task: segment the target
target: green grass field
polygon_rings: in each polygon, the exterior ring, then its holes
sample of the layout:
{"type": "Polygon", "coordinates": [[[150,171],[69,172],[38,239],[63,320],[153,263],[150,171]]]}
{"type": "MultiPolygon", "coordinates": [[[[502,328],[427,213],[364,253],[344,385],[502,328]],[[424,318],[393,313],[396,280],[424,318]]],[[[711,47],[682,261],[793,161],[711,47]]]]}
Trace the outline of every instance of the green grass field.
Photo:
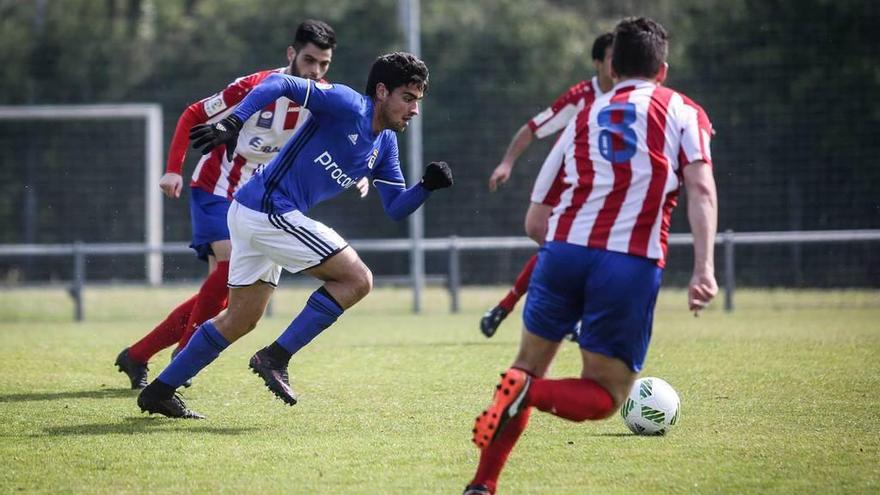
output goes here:
{"type": "MultiPolygon", "coordinates": [[[[61,290],[0,291],[0,492],[95,493],[442,493],[459,494],[474,470],[478,451],[469,441],[473,417],[488,403],[498,374],[510,363],[519,342],[519,314],[513,315],[491,341],[477,331],[478,316],[503,293],[503,288],[465,290],[462,313],[449,315],[447,297],[439,290],[428,291],[425,314],[409,314],[409,294],[404,290],[378,289],[296,357],[290,372],[301,403],[291,408],[274,399],[246,368],[250,354],[275,338],[305,301],[306,289],[280,290],[274,301],[274,316],[229,349],[184,392],[190,406],[208,416],[206,421],[172,420],[140,414],[125,377],[112,366],[116,353],[153,326],[190,289],[88,288],[85,323],[71,323],[72,304],[61,290]]],[[[879,493],[880,487],[880,298],[879,292],[741,292],[735,314],[723,314],[718,303],[698,319],[685,311],[683,292],[663,291],[655,319],[654,336],[644,375],[663,377],[677,389],[683,402],[680,424],[666,437],[631,436],[618,416],[602,422],[573,424],[545,414],[535,414],[500,480],[500,494],[663,493],[879,493]]],[[[575,345],[564,345],[552,373],[557,377],[578,374],[580,361],[575,345]]],[[[168,362],[168,350],[153,358],[151,378],[168,362]]]]}

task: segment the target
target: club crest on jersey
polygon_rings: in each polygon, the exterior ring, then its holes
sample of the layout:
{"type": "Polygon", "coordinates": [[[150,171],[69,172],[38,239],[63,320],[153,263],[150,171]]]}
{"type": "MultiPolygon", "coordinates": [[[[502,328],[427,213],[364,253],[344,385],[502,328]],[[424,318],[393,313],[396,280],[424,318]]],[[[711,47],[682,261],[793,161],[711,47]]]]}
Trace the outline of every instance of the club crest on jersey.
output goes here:
{"type": "Polygon", "coordinates": [[[367,163],[368,169],[372,169],[377,158],[379,152],[378,148],[374,148],[369,158],[367,163]]]}
{"type": "Polygon", "coordinates": [[[270,111],[262,111],[259,115],[257,122],[256,121],[256,126],[263,128],[269,129],[272,127],[272,123],[274,112],[270,111]]]}
{"type": "Polygon", "coordinates": [[[345,190],[355,184],[356,181],[347,175],[336,163],[328,151],[324,151],[312,161],[324,169],[332,180],[333,180],[345,190]]]}
{"type": "Polygon", "coordinates": [[[221,94],[217,94],[204,100],[203,105],[204,110],[206,114],[209,118],[214,116],[221,112],[227,108],[227,106],[221,94]]]}

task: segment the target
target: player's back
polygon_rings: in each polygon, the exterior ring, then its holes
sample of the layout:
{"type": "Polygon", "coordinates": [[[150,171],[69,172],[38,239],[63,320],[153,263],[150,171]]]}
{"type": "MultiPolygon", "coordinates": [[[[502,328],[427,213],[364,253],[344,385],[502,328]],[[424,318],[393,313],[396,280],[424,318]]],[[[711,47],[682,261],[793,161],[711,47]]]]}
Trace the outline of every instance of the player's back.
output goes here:
{"type": "Polygon", "coordinates": [[[567,91],[563,93],[547,108],[529,120],[527,124],[537,138],[542,139],[563,129],[577,112],[593,102],[595,98],[603,94],[599,85],[597,76],[591,79],[583,80],[570,87],[567,91]]]}
{"type": "Polygon", "coordinates": [[[566,182],[575,185],[565,192],[550,221],[548,239],[561,241],[656,259],[661,266],[664,260],[671,212],[676,203],[682,167],[695,160],[709,161],[709,138],[711,126],[703,110],[685,96],[665,87],[641,80],[619,82],[612,91],[598,98],[576,116],[565,130],[562,139],[569,143],[566,153],[566,182]]]}

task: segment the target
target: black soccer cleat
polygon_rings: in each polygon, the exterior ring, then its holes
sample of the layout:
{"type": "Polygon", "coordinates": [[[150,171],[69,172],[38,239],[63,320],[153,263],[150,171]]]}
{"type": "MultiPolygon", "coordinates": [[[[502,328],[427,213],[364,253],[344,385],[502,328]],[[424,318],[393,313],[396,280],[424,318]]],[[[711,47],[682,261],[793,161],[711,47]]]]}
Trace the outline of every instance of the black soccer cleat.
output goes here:
{"type": "Polygon", "coordinates": [[[137,403],[142,412],[147,412],[151,414],[157,413],[170,418],[199,419],[204,419],[205,416],[197,412],[188,409],[181,396],[177,393],[172,391],[170,395],[160,389],[154,383],[143,389],[137,399],[137,403]]]}
{"type": "MultiPolygon", "coordinates": [[[[172,352],[170,361],[173,361],[180,352],[182,350],[180,347],[176,347],[172,352]]],[[[182,385],[183,387],[188,388],[192,386],[192,378],[188,378],[182,385]]]]}
{"type": "Polygon", "coordinates": [[[502,321],[508,316],[509,312],[499,305],[488,310],[480,320],[480,331],[488,338],[493,337],[502,321]]]}
{"type": "Polygon", "coordinates": [[[131,385],[131,389],[136,390],[142,389],[146,387],[148,382],[148,365],[136,362],[130,358],[128,352],[130,348],[125,348],[118,355],[115,362],[119,372],[123,372],[129,377],[131,385]]]}
{"type": "Polygon", "coordinates": [[[490,491],[486,485],[480,484],[476,484],[474,485],[468,485],[465,489],[462,495],[492,495],[491,491],[490,491]]]}
{"type": "Polygon", "coordinates": [[[253,355],[249,362],[249,367],[253,373],[261,377],[268,389],[285,403],[292,406],[297,403],[297,397],[289,382],[287,364],[279,362],[271,358],[265,347],[253,355]]]}

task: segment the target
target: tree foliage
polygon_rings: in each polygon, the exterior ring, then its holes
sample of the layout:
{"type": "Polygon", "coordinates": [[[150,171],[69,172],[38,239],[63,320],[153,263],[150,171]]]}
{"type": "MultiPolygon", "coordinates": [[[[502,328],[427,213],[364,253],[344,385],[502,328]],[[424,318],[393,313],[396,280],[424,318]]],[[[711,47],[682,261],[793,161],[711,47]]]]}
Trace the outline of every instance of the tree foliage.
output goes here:
{"type": "MultiPolygon", "coordinates": [[[[626,15],[648,15],[662,22],[671,33],[669,85],[688,94],[706,108],[717,130],[713,152],[721,199],[721,227],[748,230],[876,228],[880,225],[880,168],[873,165],[880,152],[880,75],[877,62],[880,3],[855,0],[603,0],[588,2],[568,0],[421,1],[422,55],[431,70],[431,85],[423,107],[426,160],[447,159],[456,171],[456,187],[445,195],[456,207],[427,204],[427,235],[507,235],[520,233],[530,185],[550,143],[539,142],[521,159],[508,188],[489,196],[484,184],[515,130],[572,84],[593,75],[589,49],[594,38],[626,15]]],[[[129,102],[154,101],[163,105],[168,131],[185,105],[219,90],[239,75],[286,64],[285,51],[300,20],[310,17],[326,20],[336,27],[339,43],[328,78],[362,89],[370,63],[381,53],[405,48],[397,0],[312,2],[299,0],[0,0],[0,55],[5,75],[0,81],[0,104],[129,102]]],[[[70,241],[69,230],[90,241],[130,239],[142,226],[138,220],[99,231],[96,222],[64,222],[63,215],[46,213],[46,182],[70,173],[71,163],[63,158],[49,160],[26,150],[24,159],[5,157],[2,162],[0,216],[13,218],[0,229],[0,236],[8,242],[21,241],[25,224],[39,218],[37,242],[70,241]]],[[[380,202],[347,195],[315,212],[349,237],[406,235],[405,224],[366,223],[348,214],[354,207],[380,216],[380,202]]],[[[77,142],[98,167],[121,167],[101,142],[77,142]]],[[[165,216],[170,240],[188,237],[187,216],[172,211],[165,216]]],[[[38,142],[9,135],[8,127],[0,127],[0,136],[23,149],[38,142]]],[[[119,215],[133,216],[137,203],[118,208],[119,215]]],[[[680,230],[686,225],[680,212],[673,225],[680,230]]],[[[137,177],[141,164],[119,179],[137,177]]]]}

